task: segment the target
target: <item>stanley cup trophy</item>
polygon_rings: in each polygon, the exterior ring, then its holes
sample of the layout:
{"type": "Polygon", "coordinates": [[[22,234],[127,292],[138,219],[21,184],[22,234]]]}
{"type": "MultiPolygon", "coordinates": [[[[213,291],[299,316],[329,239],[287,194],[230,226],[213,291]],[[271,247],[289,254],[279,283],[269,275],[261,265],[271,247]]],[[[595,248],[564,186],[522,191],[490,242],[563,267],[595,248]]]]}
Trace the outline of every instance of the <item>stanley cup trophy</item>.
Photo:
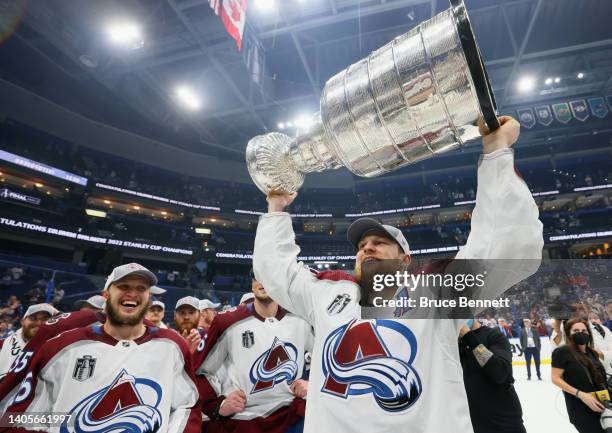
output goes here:
{"type": "Polygon", "coordinates": [[[345,167],[358,176],[374,177],[462,146],[467,142],[479,137],[478,122],[482,121],[491,132],[499,127],[494,97],[467,14],[463,0],[451,0],[451,8],[425,22],[332,77],[325,85],[320,101],[320,112],[314,115],[310,127],[298,131],[295,138],[276,132],[258,136],[249,141],[246,152],[248,170],[255,184],[266,194],[272,190],[297,191],[303,184],[305,173],[345,167]]]}

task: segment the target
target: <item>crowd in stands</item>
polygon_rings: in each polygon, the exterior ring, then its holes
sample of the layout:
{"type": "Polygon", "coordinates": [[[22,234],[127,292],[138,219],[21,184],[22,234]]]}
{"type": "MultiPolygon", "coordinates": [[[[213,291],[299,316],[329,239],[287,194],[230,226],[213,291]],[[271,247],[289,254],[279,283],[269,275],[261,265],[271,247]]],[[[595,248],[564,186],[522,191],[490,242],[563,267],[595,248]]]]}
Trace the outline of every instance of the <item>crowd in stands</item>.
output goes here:
{"type": "Polygon", "coordinates": [[[612,319],[612,308],[609,312],[606,306],[612,303],[612,260],[590,260],[576,259],[574,260],[562,260],[544,261],[538,272],[529,278],[519,283],[505,294],[510,300],[511,306],[507,308],[490,309],[482,313],[483,322],[490,326],[502,326],[506,328],[508,336],[518,336],[524,318],[530,319],[541,336],[551,336],[552,319],[565,319],[571,316],[577,305],[582,305],[588,310],[598,315],[602,321],[612,319]]]}
{"type": "MultiPolygon", "coordinates": [[[[262,211],[266,207],[265,198],[254,185],[198,179],[84,148],[48,135],[15,126],[0,125],[0,146],[7,151],[79,174],[97,182],[202,205],[262,211]]],[[[416,178],[370,182],[358,182],[350,195],[344,190],[328,190],[304,189],[291,210],[298,212],[334,213],[371,211],[436,204],[452,206],[457,201],[475,200],[476,182],[475,170],[431,175],[425,174],[416,178]]],[[[527,162],[524,167],[517,163],[519,170],[534,192],[556,190],[567,192],[578,186],[589,186],[607,184],[612,177],[610,161],[595,160],[586,165],[583,161],[572,163],[572,158],[558,163],[563,168],[553,168],[552,161],[533,169],[527,162]]],[[[476,165],[476,155],[464,155],[463,163],[472,167],[476,165]]],[[[436,161],[432,160],[431,166],[436,168],[436,161]]]]}

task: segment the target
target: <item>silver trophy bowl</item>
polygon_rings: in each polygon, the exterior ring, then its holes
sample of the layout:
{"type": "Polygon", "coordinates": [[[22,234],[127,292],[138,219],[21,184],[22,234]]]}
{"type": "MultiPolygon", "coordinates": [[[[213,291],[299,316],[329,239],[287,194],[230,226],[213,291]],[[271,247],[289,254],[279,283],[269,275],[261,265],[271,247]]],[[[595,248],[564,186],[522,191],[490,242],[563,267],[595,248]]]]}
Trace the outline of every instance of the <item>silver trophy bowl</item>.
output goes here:
{"type": "Polygon", "coordinates": [[[274,190],[293,192],[301,187],[306,173],[345,167],[358,176],[374,177],[462,146],[480,136],[478,126],[481,121],[491,132],[499,127],[495,100],[473,32],[462,0],[451,0],[451,7],[372,53],[366,58],[350,66],[327,81],[320,99],[320,112],[313,115],[311,126],[298,132],[295,138],[276,132],[254,137],[247,145],[246,156],[248,170],[255,184],[264,194],[274,190]]]}

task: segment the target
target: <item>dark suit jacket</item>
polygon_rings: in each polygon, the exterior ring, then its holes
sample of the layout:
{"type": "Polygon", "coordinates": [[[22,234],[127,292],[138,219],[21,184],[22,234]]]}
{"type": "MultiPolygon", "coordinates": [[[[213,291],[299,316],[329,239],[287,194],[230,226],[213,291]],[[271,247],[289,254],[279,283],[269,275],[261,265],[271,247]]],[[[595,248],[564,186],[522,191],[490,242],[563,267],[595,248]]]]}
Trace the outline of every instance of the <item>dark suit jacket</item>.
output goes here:
{"type": "MultiPolygon", "coordinates": [[[[520,337],[520,345],[523,352],[527,348],[528,340],[528,334],[526,328],[521,328],[520,337]]],[[[534,341],[535,346],[539,352],[541,349],[541,343],[539,335],[535,326],[530,328],[531,335],[534,341]]]]}

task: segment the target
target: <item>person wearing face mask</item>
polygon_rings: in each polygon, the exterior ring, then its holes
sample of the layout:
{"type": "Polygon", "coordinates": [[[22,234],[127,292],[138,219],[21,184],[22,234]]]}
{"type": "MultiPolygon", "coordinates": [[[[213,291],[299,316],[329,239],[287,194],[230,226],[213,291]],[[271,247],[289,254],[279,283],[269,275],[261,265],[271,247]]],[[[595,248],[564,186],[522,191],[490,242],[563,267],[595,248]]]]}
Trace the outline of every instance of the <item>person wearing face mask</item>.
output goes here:
{"type": "Polygon", "coordinates": [[[605,381],[605,371],[600,359],[600,354],[593,347],[593,339],[588,322],[581,318],[573,318],[564,322],[564,331],[566,336],[566,344],[555,349],[552,354],[552,367],[551,378],[553,383],[563,391],[570,421],[579,433],[591,433],[604,432],[600,422],[601,413],[606,409],[600,400],[592,393],[607,389],[605,381]]]}

